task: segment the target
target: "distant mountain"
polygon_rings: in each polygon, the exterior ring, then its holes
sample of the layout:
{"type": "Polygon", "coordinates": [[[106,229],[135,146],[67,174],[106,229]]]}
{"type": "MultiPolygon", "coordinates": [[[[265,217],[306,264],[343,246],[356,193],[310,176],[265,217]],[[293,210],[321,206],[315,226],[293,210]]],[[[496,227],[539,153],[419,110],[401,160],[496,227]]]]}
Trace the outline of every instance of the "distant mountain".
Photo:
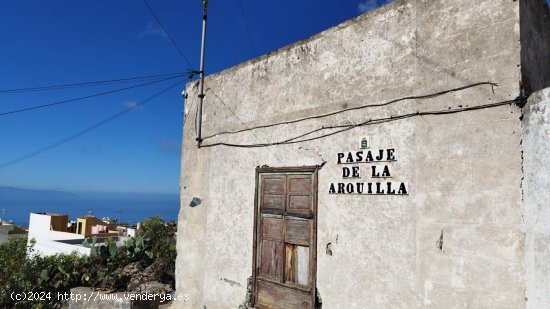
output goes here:
{"type": "Polygon", "coordinates": [[[174,200],[179,201],[179,194],[161,193],[138,193],[116,192],[76,192],[77,195],[82,198],[95,200],[99,199],[104,200],[128,200],[151,201],[172,201],[174,200]]]}
{"type": "Polygon", "coordinates": [[[5,201],[35,201],[56,200],[75,200],[79,197],[74,194],[66,192],[53,190],[44,190],[24,189],[12,187],[0,187],[0,202],[5,201]]]}

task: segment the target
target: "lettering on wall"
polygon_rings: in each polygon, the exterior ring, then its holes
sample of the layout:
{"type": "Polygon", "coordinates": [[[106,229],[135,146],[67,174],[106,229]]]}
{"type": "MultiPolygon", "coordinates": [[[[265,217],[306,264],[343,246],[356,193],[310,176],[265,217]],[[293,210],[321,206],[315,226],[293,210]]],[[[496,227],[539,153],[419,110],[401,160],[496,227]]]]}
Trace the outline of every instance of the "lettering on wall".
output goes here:
{"type": "Polygon", "coordinates": [[[360,145],[361,150],[349,152],[342,152],[337,154],[337,163],[342,166],[342,182],[334,182],[330,183],[329,194],[347,194],[370,195],[408,195],[409,189],[405,182],[393,181],[393,176],[392,163],[397,161],[396,149],[392,148],[374,150],[368,149],[370,145],[368,138],[362,138],[360,145]],[[364,177],[369,178],[368,182],[361,181],[364,177]]]}

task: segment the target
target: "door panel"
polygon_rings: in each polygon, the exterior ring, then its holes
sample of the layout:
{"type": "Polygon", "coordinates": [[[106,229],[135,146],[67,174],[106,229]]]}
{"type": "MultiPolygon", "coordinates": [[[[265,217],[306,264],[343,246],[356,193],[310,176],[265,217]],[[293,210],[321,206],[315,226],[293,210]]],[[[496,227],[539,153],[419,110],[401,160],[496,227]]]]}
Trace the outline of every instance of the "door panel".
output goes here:
{"type": "Polygon", "coordinates": [[[289,195],[289,201],[288,212],[293,213],[302,213],[311,214],[312,198],[310,195],[289,195]]]}
{"type": "Polygon", "coordinates": [[[261,260],[260,275],[263,276],[270,277],[278,281],[281,281],[283,274],[283,257],[284,251],[283,246],[283,242],[270,240],[263,240],[261,246],[261,260]]]}
{"type": "Polygon", "coordinates": [[[262,178],[262,197],[261,208],[270,209],[284,210],[284,205],[285,203],[284,198],[285,176],[266,176],[262,178]]]}
{"type": "Polygon", "coordinates": [[[284,180],[284,176],[264,176],[266,177],[262,177],[263,181],[263,189],[264,193],[269,194],[283,194],[284,180]]]}
{"type": "Polygon", "coordinates": [[[286,222],[285,242],[289,243],[302,245],[305,246],[309,246],[309,240],[310,236],[311,228],[310,220],[296,219],[292,219],[287,217],[286,222]]]}
{"type": "Polygon", "coordinates": [[[269,239],[282,241],[284,239],[283,232],[284,224],[284,220],[282,216],[275,217],[271,217],[266,215],[262,215],[262,223],[261,221],[262,229],[262,239],[269,239]]]}
{"type": "Polygon", "coordinates": [[[282,309],[292,309],[296,308],[305,309],[309,309],[313,308],[311,304],[312,301],[309,293],[307,293],[288,288],[266,283],[259,281],[257,287],[258,292],[257,303],[257,308],[282,309]]]}
{"type": "Polygon", "coordinates": [[[311,214],[313,201],[312,196],[313,188],[311,175],[289,175],[287,180],[288,186],[288,199],[287,212],[292,213],[311,214]]]}
{"type": "Polygon", "coordinates": [[[263,198],[262,208],[267,209],[285,210],[284,209],[284,196],[282,195],[273,195],[266,194],[263,198]]]}
{"type": "Polygon", "coordinates": [[[291,194],[294,193],[299,193],[309,195],[313,194],[312,193],[312,179],[310,175],[301,175],[297,176],[288,176],[289,187],[289,191],[291,194]]]}

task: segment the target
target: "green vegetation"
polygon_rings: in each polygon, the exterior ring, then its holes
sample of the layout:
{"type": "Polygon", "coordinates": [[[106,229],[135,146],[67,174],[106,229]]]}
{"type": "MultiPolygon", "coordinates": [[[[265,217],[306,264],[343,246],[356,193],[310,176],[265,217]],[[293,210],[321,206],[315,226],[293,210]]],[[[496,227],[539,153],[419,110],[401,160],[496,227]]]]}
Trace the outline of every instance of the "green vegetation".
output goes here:
{"type": "Polygon", "coordinates": [[[129,239],[123,245],[118,245],[110,239],[100,245],[94,237],[91,241],[84,241],[83,245],[91,248],[91,256],[80,256],[75,254],[50,256],[44,257],[33,253],[32,244],[28,247],[26,239],[15,238],[4,244],[0,245],[0,308],[59,308],[60,304],[57,298],[58,293],[69,292],[72,287],[86,286],[109,291],[116,291],[125,290],[131,278],[123,269],[131,264],[140,269],[150,266],[156,260],[168,260],[173,262],[176,254],[174,240],[174,228],[165,225],[158,216],[144,221],[143,230],[137,237],[129,239]],[[12,293],[25,293],[24,300],[15,300],[12,293]],[[41,300],[29,299],[28,295],[40,296],[41,300]]]}
{"type": "Polygon", "coordinates": [[[176,255],[175,238],[174,239],[175,229],[170,226],[165,224],[160,217],[156,216],[148,219],[143,222],[140,230],[139,235],[143,235],[147,233],[151,233],[151,237],[156,240],[152,245],[151,251],[155,259],[163,257],[169,257],[175,259],[176,255]]]}

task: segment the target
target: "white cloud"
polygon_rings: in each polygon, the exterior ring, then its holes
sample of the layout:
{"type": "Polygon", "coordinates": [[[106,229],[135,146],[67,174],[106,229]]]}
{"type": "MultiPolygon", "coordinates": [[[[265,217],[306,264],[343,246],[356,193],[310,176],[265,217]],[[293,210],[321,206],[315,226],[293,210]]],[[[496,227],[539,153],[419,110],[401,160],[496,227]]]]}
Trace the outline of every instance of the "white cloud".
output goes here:
{"type": "Polygon", "coordinates": [[[147,22],[145,30],[143,30],[140,34],[141,37],[146,36],[156,36],[161,37],[165,39],[169,39],[167,35],[156,23],[152,22],[147,22]]]}
{"type": "Polygon", "coordinates": [[[360,2],[358,5],[358,9],[360,13],[364,13],[371,10],[381,6],[389,3],[393,1],[394,0],[365,0],[367,1],[360,2]]]}
{"type": "Polygon", "coordinates": [[[144,109],[144,107],[143,105],[139,105],[139,103],[135,101],[127,101],[123,103],[124,107],[125,107],[128,109],[133,109],[134,112],[140,111],[144,109]]]}
{"type": "Polygon", "coordinates": [[[125,107],[130,108],[134,108],[138,106],[138,103],[134,101],[127,101],[129,102],[125,102],[124,105],[125,107]]]}

